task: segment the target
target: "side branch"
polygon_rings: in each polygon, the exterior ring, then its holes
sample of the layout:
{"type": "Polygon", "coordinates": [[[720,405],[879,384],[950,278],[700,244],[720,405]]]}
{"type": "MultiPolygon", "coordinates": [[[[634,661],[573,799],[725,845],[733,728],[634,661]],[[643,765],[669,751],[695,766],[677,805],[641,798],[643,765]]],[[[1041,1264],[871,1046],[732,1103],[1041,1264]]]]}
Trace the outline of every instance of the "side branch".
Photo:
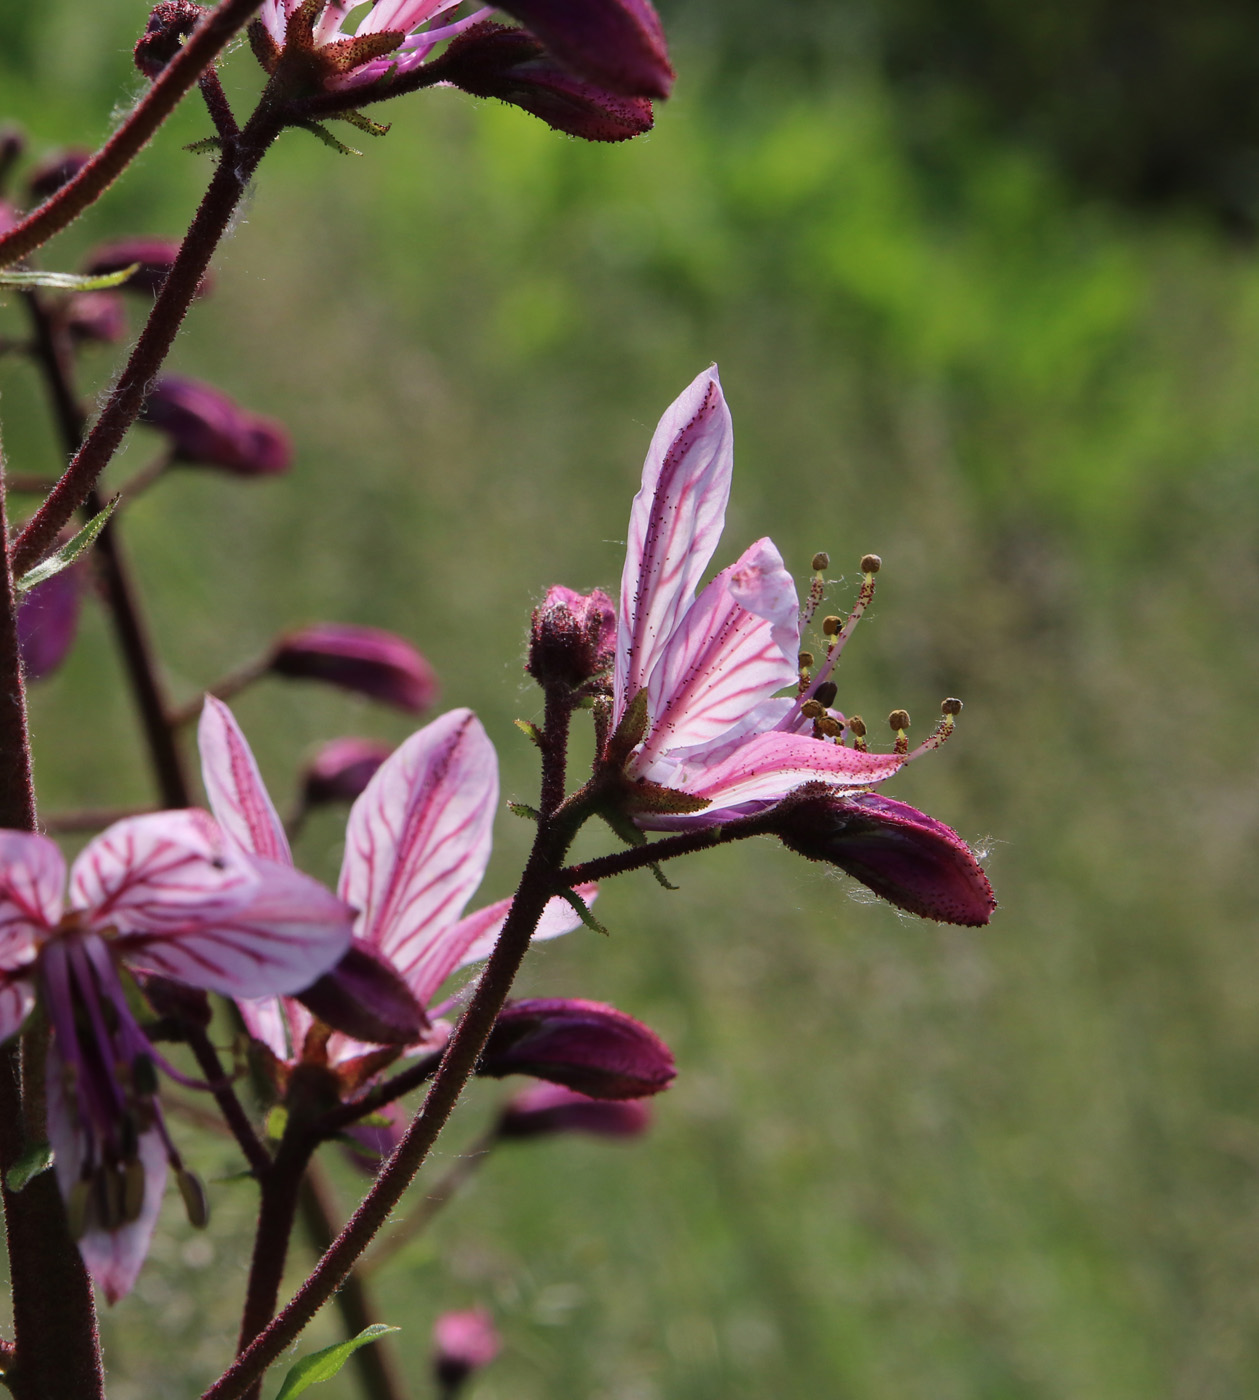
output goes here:
{"type": "Polygon", "coordinates": [[[202,20],[180,51],[114,134],[75,176],[45,202],[0,237],[0,269],[27,256],[76,219],[114,182],[224,47],[259,7],[262,0],[225,0],[202,20]]]}

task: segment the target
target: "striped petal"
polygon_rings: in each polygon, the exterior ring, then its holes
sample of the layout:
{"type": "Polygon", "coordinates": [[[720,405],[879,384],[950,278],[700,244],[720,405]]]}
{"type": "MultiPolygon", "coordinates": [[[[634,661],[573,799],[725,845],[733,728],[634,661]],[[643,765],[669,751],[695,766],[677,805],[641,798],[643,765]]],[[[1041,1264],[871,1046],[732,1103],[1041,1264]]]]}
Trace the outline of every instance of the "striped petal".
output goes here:
{"type": "Polygon", "coordinates": [[[189,917],[181,927],[166,926],[156,933],[135,932],[118,937],[117,946],[127,963],[227,996],[245,998],[301,992],[338,962],[350,945],[353,911],[316,881],[289,866],[247,857],[257,880],[247,901],[229,911],[189,917]]]}
{"type": "Polygon", "coordinates": [[[715,549],[723,527],[733,465],[732,426],[715,367],[701,373],[665,413],[653,437],[644,467],[641,487],[633,502],[620,600],[615,680],[616,714],[618,721],[630,699],[648,682],[658,659],[685,613],[715,549]]]}
{"type": "Polygon", "coordinates": [[[495,752],[481,724],[468,709],[449,712],[416,733],[385,761],[351,810],[339,892],[360,913],[355,933],[391,962],[413,991],[430,981],[429,964],[442,960],[432,950],[448,935],[483,876],[490,855],[492,822],[499,794],[495,752]]]}
{"type": "Polygon", "coordinates": [[[65,876],[64,862],[56,843],[39,834],[0,829],[0,969],[10,970],[23,966],[33,958],[35,943],[39,932],[56,926],[60,918],[65,876]]]}
{"type": "Polygon", "coordinates": [[[648,709],[653,725],[635,767],[643,776],[650,776],[650,762],[664,753],[710,742],[746,722],[750,713],[778,690],[793,683],[797,677],[798,608],[794,585],[771,541],[757,541],[736,563],[709,582],[667,643],[648,685],[648,709]],[[756,603],[761,615],[748,610],[746,599],[756,603]]]}
{"type": "Polygon", "coordinates": [[[227,705],[207,694],[198,728],[198,742],[204,783],[211,810],[223,831],[244,850],[282,864],[292,864],[292,855],[284,829],[263,782],[251,749],[227,705]]]}

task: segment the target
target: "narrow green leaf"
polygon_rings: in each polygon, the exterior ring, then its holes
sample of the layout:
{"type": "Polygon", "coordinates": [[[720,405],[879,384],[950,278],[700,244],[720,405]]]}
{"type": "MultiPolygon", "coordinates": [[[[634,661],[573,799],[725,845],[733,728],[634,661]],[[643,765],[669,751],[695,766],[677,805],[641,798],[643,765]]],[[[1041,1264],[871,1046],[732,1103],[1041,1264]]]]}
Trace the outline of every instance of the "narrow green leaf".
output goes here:
{"type": "Polygon", "coordinates": [[[187,144],[183,148],[186,152],[194,154],[203,154],[222,148],[222,139],[217,136],[209,136],[187,144]]]}
{"type": "Polygon", "coordinates": [[[337,1375],[344,1363],[354,1351],[389,1333],[401,1330],[396,1327],[381,1323],[369,1326],[352,1339],[323,1349],[300,1360],[289,1370],[275,1400],[293,1400],[312,1385],[326,1381],[337,1375]]]}
{"type": "Polygon", "coordinates": [[[609,936],[609,931],[602,923],[597,920],[589,908],[579,895],[574,890],[564,890],[559,893],[572,907],[584,925],[605,936],[609,936]]]}
{"type": "Polygon", "coordinates": [[[19,593],[24,593],[73,564],[94,542],[114,511],[119,498],[115,497],[106,507],[89,521],[71,540],[38,564],[16,581],[16,587],[19,593]]]}
{"type": "Polygon", "coordinates": [[[5,1174],[5,1184],[12,1193],[20,1192],[32,1179],[53,1165],[54,1157],[53,1149],[47,1141],[34,1143],[26,1149],[5,1174]]]}
{"type": "Polygon", "coordinates": [[[341,154],[351,156],[361,156],[363,152],[342,142],[320,123],[313,121],[300,121],[293,124],[298,127],[309,132],[331,149],[341,154]]]}
{"type": "Polygon", "coordinates": [[[529,721],[517,718],[514,722],[516,727],[530,739],[540,749],[543,745],[543,735],[537,725],[529,721]]]}
{"type": "Polygon", "coordinates": [[[515,816],[538,823],[541,819],[540,811],[524,803],[511,801],[507,804],[509,809],[515,816]]]}
{"type": "Polygon", "coordinates": [[[339,119],[368,134],[378,137],[386,135],[391,130],[391,124],[382,124],[373,120],[360,111],[352,110],[337,115],[339,119]]]}
{"type": "Polygon", "coordinates": [[[669,881],[659,863],[652,863],[649,868],[657,882],[663,889],[675,892],[680,888],[669,881]]]}
{"type": "Polygon", "coordinates": [[[44,288],[56,290],[83,291],[102,290],[119,286],[138,270],[140,264],[136,263],[116,272],[98,275],[83,275],[60,272],[15,270],[7,269],[0,271],[0,286],[11,286],[19,288],[44,288]]]}

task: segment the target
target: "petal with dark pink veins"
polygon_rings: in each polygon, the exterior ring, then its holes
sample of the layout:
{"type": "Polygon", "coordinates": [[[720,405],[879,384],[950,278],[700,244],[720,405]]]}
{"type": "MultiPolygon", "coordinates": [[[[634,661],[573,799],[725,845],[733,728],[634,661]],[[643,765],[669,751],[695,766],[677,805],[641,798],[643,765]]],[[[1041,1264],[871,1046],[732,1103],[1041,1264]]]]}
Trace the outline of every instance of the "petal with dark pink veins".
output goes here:
{"type": "Polygon", "coordinates": [[[211,809],[222,830],[243,849],[272,861],[292,865],[291,850],[281,822],[263,782],[250,747],[229,708],[214,696],[206,696],[198,728],[198,739],[203,779],[211,809]]]}
{"type": "Polygon", "coordinates": [[[55,927],[60,918],[65,878],[65,864],[59,849],[49,838],[33,833],[0,829],[0,970],[21,967],[32,958],[37,933],[55,927]]]}

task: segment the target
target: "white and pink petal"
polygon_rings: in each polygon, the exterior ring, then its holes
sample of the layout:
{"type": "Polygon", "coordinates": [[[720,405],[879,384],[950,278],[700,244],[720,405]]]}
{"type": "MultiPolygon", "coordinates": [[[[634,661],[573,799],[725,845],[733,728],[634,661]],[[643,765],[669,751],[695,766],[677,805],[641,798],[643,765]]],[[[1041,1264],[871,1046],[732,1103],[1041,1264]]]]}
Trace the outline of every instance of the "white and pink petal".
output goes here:
{"type": "Polygon", "coordinates": [[[60,918],[66,866],[54,841],[40,834],[0,829],[0,969],[9,970],[22,967],[33,958],[36,941],[41,933],[55,927],[60,918]]]}
{"type": "Polygon", "coordinates": [[[272,861],[292,864],[291,852],[285,831],[268,793],[251,750],[230,709],[214,696],[207,695],[197,730],[203,780],[212,813],[223,831],[242,849],[272,861]]]}

